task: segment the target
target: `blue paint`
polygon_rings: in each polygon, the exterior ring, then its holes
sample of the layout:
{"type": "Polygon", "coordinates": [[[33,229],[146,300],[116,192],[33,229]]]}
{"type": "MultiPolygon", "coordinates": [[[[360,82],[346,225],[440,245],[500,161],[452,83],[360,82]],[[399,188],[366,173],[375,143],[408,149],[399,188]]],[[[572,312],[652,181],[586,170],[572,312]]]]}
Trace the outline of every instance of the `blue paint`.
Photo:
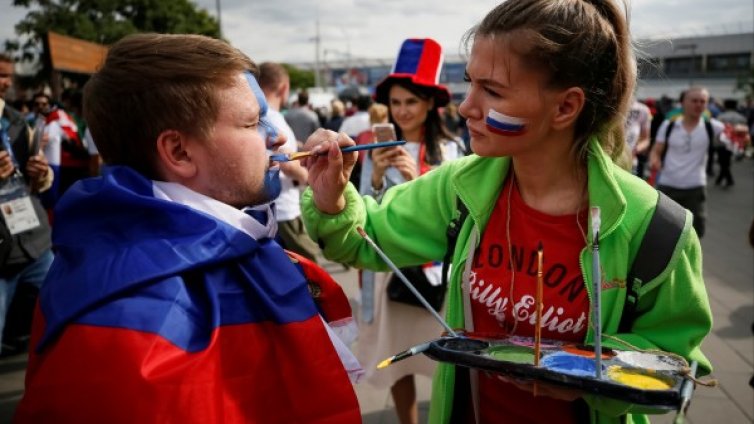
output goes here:
{"type": "Polygon", "coordinates": [[[593,359],[563,352],[555,352],[544,357],[541,363],[542,366],[550,370],[574,376],[582,376],[595,377],[595,364],[593,359]]]}
{"type": "Polygon", "coordinates": [[[279,167],[269,169],[265,172],[264,183],[264,191],[268,202],[276,199],[280,195],[282,188],[280,177],[280,171],[279,167]]]}
{"type": "MultiPolygon", "coordinates": [[[[253,74],[247,71],[244,75],[260,107],[259,116],[259,128],[260,134],[265,140],[266,145],[269,149],[274,143],[277,138],[277,132],[267,116],[268,106],[264,95],[256,79],[253,74]]],[[[273,168],[266,170],[264,178],[264,190],[268,201],[274,200],[280,195],[282,188],[280,177],[280,168],[273,168]]]]}

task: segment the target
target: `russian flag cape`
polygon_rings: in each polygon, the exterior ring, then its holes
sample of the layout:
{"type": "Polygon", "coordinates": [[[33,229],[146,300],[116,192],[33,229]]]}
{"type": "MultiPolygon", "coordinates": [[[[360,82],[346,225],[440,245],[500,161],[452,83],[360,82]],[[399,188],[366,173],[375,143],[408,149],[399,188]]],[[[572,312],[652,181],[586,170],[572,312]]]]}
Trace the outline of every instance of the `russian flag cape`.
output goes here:
{"type": "Polygon", "coordinates": [[[16,422],[137,423],[171,422],[212,423],[360,423],[359,405],[347,374],[317,308],[301,268],[271,239],[258,240],[222,221],[184,205],[153,197],[153,183],[128,168],[112,167],[102,177],[80,181],[59,202],[53,240],[57,255],[40,295],[34,323],[25,394],[16,412],[16,422]]]}

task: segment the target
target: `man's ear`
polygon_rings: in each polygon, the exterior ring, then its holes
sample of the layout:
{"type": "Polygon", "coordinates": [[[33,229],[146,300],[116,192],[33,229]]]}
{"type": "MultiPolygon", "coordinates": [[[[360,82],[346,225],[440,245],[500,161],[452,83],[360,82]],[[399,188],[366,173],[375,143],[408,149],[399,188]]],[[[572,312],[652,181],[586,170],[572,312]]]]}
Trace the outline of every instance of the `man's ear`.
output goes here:
{"type": "Polygon", "coordinates": [[[175,130],[165,130],[159,134],[156,143],[157,151],[159,162],[159,168],[162,169],[164,176],[168,181],[189,179],[195,175],[197,171],[196,163],[192,159],[190,145],[185,134],[175,130]]]}
{"type": "Polygon", "coordinates": [[[290,90],[290,86],[288,81],[283,81],[278,89],[278,93],[277,93],[280,97],[281,101],[280,105],[281,109],[288,106],[288,98],[290,90]]]}
{"type": "Polygon", "coordinates": [[[553,118],[552,126],[556,129],[560,130],[575,124],[585,104],[585,95],[583,91],[580,87],[572,87],[563,91],[556,96],[557,104],[557,109],[553,118]]]}

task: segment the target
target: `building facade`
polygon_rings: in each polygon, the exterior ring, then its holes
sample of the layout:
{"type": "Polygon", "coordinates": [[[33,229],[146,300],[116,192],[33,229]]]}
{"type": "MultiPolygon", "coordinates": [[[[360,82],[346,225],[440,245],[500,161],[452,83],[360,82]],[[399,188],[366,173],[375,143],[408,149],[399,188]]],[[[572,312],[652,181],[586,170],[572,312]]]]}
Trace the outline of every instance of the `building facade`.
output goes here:
{"type": "MultiPolygon", "coordinates": [[[[738,81],[744,78],[754,79],[754,32],[714,35],[668,39],[641,40],[636,42],[638,57],[639,80],[637,91],[637,98],[658,98],[664,95],[674,98],[691,85],[702,85],[708,88],[712,97],[720,100],[730,98],[743,99],[747,92],[737,89],[738,81]]],[[[322,64],[322,82],[338,93],[351,86],[368,87],[372,93],[374,86],[391,71],[392,63],[390,59],[351,59],[347,61],[333,61],[322,64]]],[[[456,103],[463,99],[468,86],[463,80],[466,58],[458,55],[446,55],[440,82],[449,88],[456,103]]],[[[314,63],[298,64],[298,67],[314,70],[314,63]]]]}

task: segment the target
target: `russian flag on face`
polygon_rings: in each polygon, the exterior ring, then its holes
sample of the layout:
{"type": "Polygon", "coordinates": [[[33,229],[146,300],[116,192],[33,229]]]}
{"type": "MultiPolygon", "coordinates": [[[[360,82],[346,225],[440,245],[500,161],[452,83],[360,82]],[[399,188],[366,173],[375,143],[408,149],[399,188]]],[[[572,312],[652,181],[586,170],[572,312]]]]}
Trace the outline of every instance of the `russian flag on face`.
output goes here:
{"type": "Polygon", "coordinates": [[[492,132],[497,134],[511,136],[520,135],[524,133],[526,129],[525,120],[521,118],[518,118],[505,115],[494,110],[490,109],[485,121],[487,129],[492,132]]]}
{"type": "Polygon", "coordinates": [[[26,379],[26,391],[16,413],[16,422],[139,423],[173,422],[210,423],[349,423],[361,421],[357,400],[347,374],[313,300],[305,278],[283,250],[271,239],[256,239],[218,219],[184,205],[154,197],[152,182],[127,168],[117,167],[107,170],[102,177],[78,182],[59,201],[53,238],[57,255],[43,288],[33,324],[32,347],[26,379]]]}

